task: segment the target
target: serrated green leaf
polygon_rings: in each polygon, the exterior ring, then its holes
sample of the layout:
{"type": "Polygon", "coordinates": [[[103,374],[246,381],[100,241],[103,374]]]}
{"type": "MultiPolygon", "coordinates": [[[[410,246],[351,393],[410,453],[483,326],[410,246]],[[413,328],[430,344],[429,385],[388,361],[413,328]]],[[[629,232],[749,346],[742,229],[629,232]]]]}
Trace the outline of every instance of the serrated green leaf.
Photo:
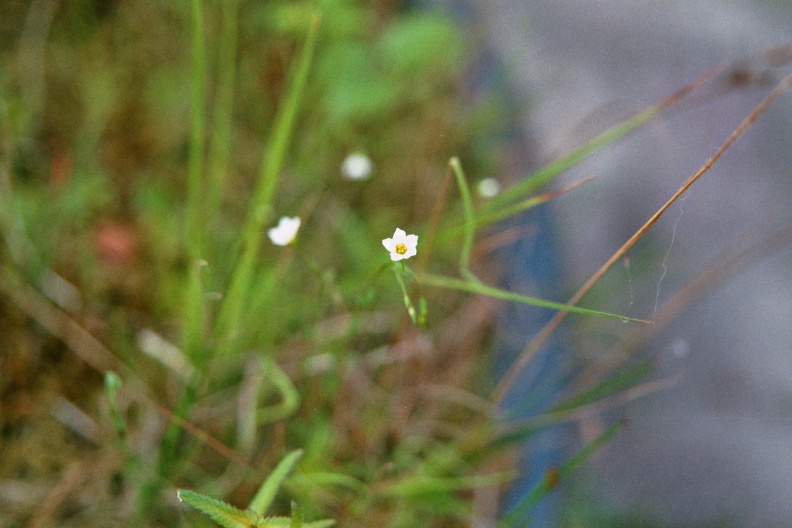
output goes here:
{"type": "Polygon", "coordinates": [[[303,528],[328,528],[334,525],[335,521],[331,519],[324,519],[322,520],[314,521],[306,523],[303,523],[303,528]]]}
{"type": "Polygon", "coordinates": [[[257,528],[271,528],[290,527],[291,523],[291,518],[287,517],[268,517],[261,520],[257,528]]]}
{"type": "Polygon", "coordinates": [[[312,521],[308,523],[303,523],[303,528],[328,528],[334,525],[335,521],[332,519],[323,519],[320,521],[312,521]]]}
{"type": "Polygon", "coordinates": [[[278,465],[263,484],[250,504],[249,509],[262,517],[271,504],[282,482],[302,455],[303,450],[295,450],[287,455],[278,465]]]}
{"type": "MultiPolygon", "coordinates": [[[[268,517],[261,520],[257,528],[291,528],[292,522],[292,518],[286,517],[268,517]]],[[[327,528],[334,525],[336,521],[329,519],[323,519],[325,520],[314,521],[302,524],[302,528],[327,528]]]]}
{"type": "Polygon", "coordinates": [[[208,516],[224,528],[255,528],[259,526],[259,517],[251,511],[244,511],[234,507],[227,503],[189,490],[178,490],[177,495],[180,501],[200,511],[208,516]]]}

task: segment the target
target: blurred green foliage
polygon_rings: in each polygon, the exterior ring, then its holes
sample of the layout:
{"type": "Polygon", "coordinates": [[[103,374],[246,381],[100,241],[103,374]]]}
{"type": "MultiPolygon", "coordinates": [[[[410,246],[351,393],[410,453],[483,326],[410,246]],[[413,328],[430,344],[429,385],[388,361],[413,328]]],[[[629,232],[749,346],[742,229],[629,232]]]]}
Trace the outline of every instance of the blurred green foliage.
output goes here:
{"type": "MultiPolygon", "coordinates": [[[[0,478],[28,490],[29,499],[12,502],[0,526],[205,526],[176,505],[175,487],[190,489],[187,501],[210,515],[238,514],[230,504],[249,504],[276,474],[281,495],[266,494],[276,515],[287,515],[296,499],[295,520],[333,518],[341,526],[469,526],[483,503],[491,521],[497,509],[498,486],[511,480],[511,449],[547,424],[638,382],[642,369],[599,381],[536,422],[496,425],[494,401],[486,351],[495,298],[559,309],[570,308],[485,285],[492,271],[473,250],[475,229],[547,201],[556,194],[531,195],[561,172],[654,116],[666,103],[652,106],[488,202],[472,195],[462,165],[472,174],[494,174],[500,152],[491,142],[505,113],[496,101],[461,97],[469,43],[450,20],[432,12],[404,10],[394,1],[317,0],[152,2],[19,0],[0,5],[0,292],[14,302],[0,306],[0,323],[9,331],[0,346],[4,419],[0,450],[0,478]],[[393,267],[381,241],[399,227],[421,236],[414,269],[393,267]],[[264,234],[283,215],[303,220],[294,246],[276,247],[264,234]],[[340,166],[347,156],[361,151],[373,161],[373,176],[359,182],[342,177],[340,166]],[[297,448],[304,454],[289,477],[270,470],[297,448]],[[428,305],[427,320],[412,325],[403,308],[428,305]],[[53,418],[52,399],[68,410],[53,418]],[[43,451],[53,463],[31,464],[43,451]],[[49,441],[70,447],[52,452],[49,441]]],[[[565,477],[607,439],[604,434],[558,471],[565,477]]],[[[539,485],[517,513],[525,513],[557,484],[539,485]]]]}
{"type": "MultiPolygon", "coordinates": [[[[303,217],[298,248],[275,248],[264,238],[243,326],[232,351],[216,351],[194,380],[156,349],[141,354],[141,331],[151,330],[180,346],[184,335],[185,294],[191,268],[184,238],[185,192],[191,128],[191,10],[188,2],[74,2],[7,2],[0,9],[0,117],[2,125],[4,275],[17,274],[46,293],[41,278],[51,270],[80,292],[78,309],[61,315],[92,329],[121,362],[121,387],[114,386],[111,413],[103,410],[101,381],[91,376],[75,405],[91,409],[101,435],[84,454],[99,460],[91,486],[77,485],[70,493],[86,507],[45,512],[28,503],[17,504],[2,527],[47,517],[56,525],[102,526],[110,523],[145,526],[175,526],[189,522],[173,505],[173,485],[188,487],[242,503],[263,475],[213,452],[150,405],[155,400],[254,462],[254,468],[271,467],[289,446],[306,452],[297,472],[285,481],[285,490],[303,506],[307,520],[329,515],[345,526],[464,525],[471,509],[466,490],[503,481],[507,476],[475,477],[476,467],[466,460],[476,444],[457,446],[454,431],[467,429],[479,412],[420,393],[434,387],[470,388],[482,369],[473,356],[488,323],[488,311],[481,312],[475,339],[458,346],[449,314],[464,306],[462,297],[446,294],[433,316],[437,331],[422,336],[406,324],[396,285],[375,272],[388,258],[379,241],[394,230],[423,222],[440,194],[447,158],[464,146],[467,115],[457,97],[465,50],[464,38],[448,19],[432,13],[404,13],[391,1],[204,2],[206,132],[200,154],[209,160],[202,178],[223,171],[218,210],[205,209],[207,265],[201,272],[203,317],[211,324],[233,273],[243,224],[276,115],[288,94],[290,75],[315,12],[322,16],[316,52],[280,177],[269,225],[282,213],[303,217]],[[338,169],[347,154],[364,151],[374,163],[374,177],[361,183],[343,179],[338,169]],[[224,63],[224,39],[232,39],[233,64],[224,63]],[[235,34],[228,33],[228,9],[237,12],[235,34]],[[213,165],[214,147],[225,144],[229,151],[213,165]],[[229,108],[222,98],[231,85],[229,108]]],[[[35,348],[21,350],[32,380],[60,385],[57,373],[34,373],[46,359],[35,348]]],[[[33,411],[9,422],[12,431],[28,422],[34,434],[45,434],[33,411]]],[[[58,469],[28,475],[46,489],[58,480],[58,469]]],[[[12,478],[25,461],[7,457],[0,479],[12,478]]],[[[15,324],[8,308],[0,311],[4,325],[15,324]]],[[[74,454],[64,450],[62,464],[72,463],[74,454]]],[[[204,333],[204,346],[213,349],[213,338],[204,333]]],[[[288,512],[288,503],[276,502],[275,509],[288,512]]]]}

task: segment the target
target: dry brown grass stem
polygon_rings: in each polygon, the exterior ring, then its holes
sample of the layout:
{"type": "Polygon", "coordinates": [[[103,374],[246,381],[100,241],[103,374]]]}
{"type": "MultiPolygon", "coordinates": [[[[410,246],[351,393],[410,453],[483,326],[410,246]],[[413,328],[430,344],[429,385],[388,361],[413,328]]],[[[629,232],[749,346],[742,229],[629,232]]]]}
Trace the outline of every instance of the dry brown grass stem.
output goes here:
{"type": "Polygon", "coordinates": [[[49,333],[60,340],[77,356],[95,370],[103,374],[110,371],[118,372],[124,376],[126,383],[126,388],[132,396],[152,408],[165,418],[204,443],[223,457],[249,468],[253,468],[252,463],[246,458],[193,424],[180,417],[148,396],[146,387],[131,372],[102,342],[92,335],[67,313],[53,304],[43,295],[7,268],[0,270],[0,293],[8,298],[24,313],[39,324],[49,333]]]}
{"type": "MultiPolygon", "coordinates": [[[[738,126],[715,153],[648,219],[646,223],[637,230],[581,287],[566,304],[576,305],[615,263],[619,261],[651,228],[672,204],[688,190],[703,174],[707,172],[720,157],[756,120],[769,106],[792,86],[792,74],[783,79],[754,109],[738,126]]],[[[538,351],[565,318],[568,312],[558,312],[526,346],[496,387],[493,393],[493,400],[497,403],[501,402],[517,375],[535,356],[538,351]]]]}
{"type": "Polygon", "coordinates": [[[792,239],[792,226],[787,226],[769,234],[737,253],[733,248],[720,254],[703,267],[704,271],[699,274],[682,289],[668,300],[656,313],[651,326],[642,326],[629,333],[616,349],[607,354],[607,360],[594,364],[582,374],[575,385],[580,390],[595,384],[630,358],[640,345],[652,337],[656,331],[668,324],[683,313],[707,291],[713,288],[718,283],[761,258],[777,250],[787,247],[792,239]]]}

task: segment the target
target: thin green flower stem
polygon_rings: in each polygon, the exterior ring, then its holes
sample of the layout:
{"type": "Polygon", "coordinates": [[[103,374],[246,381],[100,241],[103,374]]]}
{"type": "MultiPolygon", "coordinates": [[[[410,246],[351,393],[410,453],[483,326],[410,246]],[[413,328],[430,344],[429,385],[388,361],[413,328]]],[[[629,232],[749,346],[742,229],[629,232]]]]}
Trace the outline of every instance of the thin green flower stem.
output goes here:
{"type": "Polygon", "coordinates": [[[192,0],[192,36],[191,125],[189,149],[186,224],[186,241],[189,255],[193,263],[201,256],[202,247],[202,204],[204,188],[202,178],[204,158],[206,61],[204,49],[204,29],[202,0],[192,0]]]}
{"type": "MultiPolygon", "coordinates": [[[[569,305],[575,305],[581,300],[611,267],[623,257],[649,230],[673,203],[685,193],[703,174],[707,172],[728,148],[741,136],[772,103],[792,87],[792,74],[781,81],[767,97],[761,101],[730,135],[721,146],[694,174],[690,176],[674,194],[588,279],[568,302],[569,305]]],[[[566,312],[558,312],[529,343],[511,366],[496,387],[493,393],[493,400],[498,403],[501,401],[521,370],[533,359],[541,347],[566,316],[566,312]]]]}
{"type": "MultiPolygon", "coordinates": [[[[316,14],[313,19],[289,90],[283,105],[277,115],[272,135],[263,153],[264,161],[261,167],[252,208],[246,224],[244,241],[247,243],[258,241],[265,223],[268,219],[273,197],[288,146],[291,140],[299,104],[302,97],[314,56],[321,17],[316,14]]],[[[253,247],[257,244],[248,244],[248,247],[253,247]]]]}
{"type": "Polygon", "coordinates": [[[211,217],[207,224],[214,227],[220,212],[225,183],[229,169],[228,164],[231,140],[234,92],[237,68],[236,59],[238,15],[238,0],[224,0],[222,10],[222,22],[217,62],[219,73],[215,108],[212,123],[213,132],[208,161],[209,175],[206,210],[211,217]]]}
{"type": "Polygon", "coordinates": [[[402,291],[404,304],[409,316],[414,324],[418,324],[418,315],[407,291],[407,289],[402,276],[402,273],[407,272],[403,261],[400,262],[402,268],[401,273],[394,265],[392,268],[397,281],[402,291]]]}
{"type": "Polygon", "coordinates": [[[418,275],[405,265],[404,261],[400,261],[402,273],[411,278],[414,282],[414,288],[418,297],[419,307],[417,313],[417,320],[414,321],[417,325],[423,328],[425,327],[428,319],[428,304],[423,294],[423,290],[421,282],[418,275]]]}
{"type": "Polygon", "coordinates": [[[265,515],[272,503],[285,478],[291,471],[299,460],[303,455],[303,451],[299,449],[291,452],[282,459],[268,477],[262,484],[247,508],[260,516],[265,515]]]}
{"type": "Polygon", "coordinates": [[[280,398],[279,402],[258,410],[256,420],[256,425],[258,426],[271,423],[282,420],[290,416],[298,409],[300,401],[300,396],[299,392],[289,377],[280,367],[275,360],[267,356],[263,356],[261,360],[262,369],[279,394],[280,398]]]}
{"type": "MultiPolygon", "coordinates": [[[[589,176],[573,183],[561,189],[534,196],[499,210],[476,215],[475,220],[475,228],[478,229],[482,228],[542,204],[568,192],[583,184],[593,180],[595,176],[589,176]]],[[[467,227],[463,220],[463,223],[449,227],[442,232],[438,237],[439,241],[444,242],[450,239],[464,235],[467,227]]]]}
{"type": "Polygon", "coordinates": [[[290,523],[290,528],[303,528],[303,510],[296,501],[291,501],[291,507],[292,515],[290,523]]]}
{"type": "Polygon", "coordinates": [[[434,208],[430,216],[428,228],[422,243],[422,249],[418,257],[417,269],[419,273],[425,270],[430,259],[436,237],[444,235],[438,232],[443,208],[447,198],[453,171],[449,164],[445,174],[440,193],[436,199],[434,208]]]}
{"type": "MultiPolygon", "coordinates": [[[[201,0],[193,0],[191,4],[192,33],[191,128],[189,148],[185,240],[187,250],[189,275],[185,303],[185,325],[184,346],[185,354],[199,367],[206,363],[206,355],[202,333],[204,310],[201,276],[204,227],[202,213],[204,194],[203,172],[204,166],[205,103],[206,60],[204,46],[203,4],[201,0]]],[[[161,442],[159,453],[159,475],[167,478],[180,462],[176,452],[180,430],[176,422],[171,421],[161,442]]],[[[182,419],[187,417],[196,399],[197,389],[197,380],[189,380],[175,410],[175,415],[182,419]]]]}
{"type": "Polygon", "coordinates": [[[625,321],[642,322],[648,322],[643,320],[575,306],[523,295],[486,285],[480,282],[460,279],[431,274],[424,274],[419,278],[424,285],[483,295],[499,299],[561,311],[603,317],[625,321]]]}
{"type": "Polygon", "coordinates": [[[473,204],[470,191],[459,158],[455,157],[450,159],[449,164],[453,171],[458,185],[462,201],[464,218],[464,235],[459,266],[461,275],[469,280],[478,282],[478,280],[470,270],[469,265],[474,238],[476,223],[474,215],[473,204]]]}
{"type": "Polygon", "coordinates": [[[287,94],[286,99],[278,112],[271,136],[264,150],[264,158],[250,211],[242,237],[242,254],[237,264],[228,290],[224,298],[214,333],[215,337],[224,339],[229,338],[233,340],[237,331],[241,311],[245,306],[245,298],[251,286],[251,281],[260,249],[260,242],[265,224],[269,219],[272,206],[272,200],[282,167],[287,148],[291,140],[298,107],[305,87],[315,51],[320,20],[320,16],[316,15],[313,20],[287,94]]]}

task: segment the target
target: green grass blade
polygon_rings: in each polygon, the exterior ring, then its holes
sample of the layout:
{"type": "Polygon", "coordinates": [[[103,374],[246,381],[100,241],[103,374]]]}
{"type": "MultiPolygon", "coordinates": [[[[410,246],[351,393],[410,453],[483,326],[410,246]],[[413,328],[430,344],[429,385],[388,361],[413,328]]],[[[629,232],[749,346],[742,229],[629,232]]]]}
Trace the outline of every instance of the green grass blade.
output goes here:
{"type": "Polygon", "coordinates": [[[565,156],[546,165],[519,182],[505,190],[486,204],[485,209],[489,212],[497,210],[513,202],[520,200],[545,185],[570,168],[574,166],[592,154],[625,135],[652,118],[667,105],[664,101],[651,106],[631,118],[621,122],[602,133],[565,156]]]}
{"type": "MultiPolygon", "coordinates": [[[[561,402],[546,412],[532,418],[527,422],[510,428],[493,439],[489,445],[491,450],[498,451],[524,442],[534,435],[544,430],[550,424],[567,420],[578,410],[585,406],[599,402],[609,397],[636,386],[651,371],[651,363],[645,362],[619,373],[589,389],[588,389],[561,402]]],[[[521,413],[519,404],[508,414],[515,416],[521,413]]]]}
{"type": "Polygon", "coordinates": [[[191,261],[195,262],[200,256],[203,238],[202,219],[204,146],[205,124],[205,102],[206,63],[204,37],[204,21],[202,0],[192,0],[192,59],[191,98],[191,123],[188,164],[188,176],[185,241],[191,261]]]}
{"type": "Polygon", "coordinates": [[[476,225],[471,195],[468,184],[459,159],[454,156],[448,163],[453,170],[460,193],[462,201],[464,217],[464,235],[462,248],[460,258],[460,273],[467,278],[472,278],[472,274],[469,269],[470,256],[472,249],[476,225]]]}
{"type": "Polygon", "coordinates": [[[633,367],[618,373],[596,385],[560,403],[551,409],[549,413],[559,413],[572,411],[586,405],[600,401],[618,392],[637,386],[641,379],[645,378],[651,371],[651,364],[646,361],[633,367]]]}
{"type": "Polygon", "coordinates": [[[291,139],[299,105],[306,85],[316,46],[320,17],[316,16],[313,21],[300,57],[296,65],[286,97],[277,114],[271,135],[264,151],[264,160],[261,167],[257,185],[242,238],[242,254],[234,272],[230,285],[223,302],[215,331],[216,336],[233,338],[239,321],[239,315],[244,307],[246,295],[250,288],[255,264],[258,257],[261,239],[264,227],[270,216],[273,196],[289,143],[291,139]]]}
{"type": "Polygon", "coordinates": [[[431,274],[422,274],[420,278],[421,283],[425,285],[483,295],[504,300],[567,312],[635,322],[648,322],[643,320],[575,306],[549,301],[543,299],[522,295],[476,282],[472,282],[454,278],[431,274]]]}
{"type": "Polygon", "coordinates": [[[185,306],[186,312],[186,322],[184,348],[188,357],[200,363],[203,355],[201,332],[203,325],[203,290],[201,282],[199,262],[202,257],[205,232],[202,213],[204,189],[203,175],[204,161],[206,59],[205,55],[203,6],[201,0],[192,0],[192,35],[191,124],[188,165],[188,184],[187,189],[185,243],[187,249],[189,275],[185,306]]]}
{"type": "MultiPolygon", "coordinates": [[[[291,528],[292,524],[292,518],[288,517],[267,517],[269,518],[262,519],[257,526],[259,528],[291,528]]],[[[335,524],[335,520],[325,519],[320,521],[303,522],[302,527],[305,528],[327,528],[335,524]]]]}
{"type": "Polygon", "coordinates": [[[290,453],[281,461],[262,485],[254,498],[250,504],[249,508],[261,517],[266,511],[270,506],[283,481],[303,454],[303,450],[295,450],[290,453]]]}
{"type": "MultiPolygon", "coordinates": [[[[485,227],[520,213],[549,201],[572,190],[580,185],[592,180],[594,177],[590,176],[572,184],[562,189],[533,196],[512,205],[506,206],[501,209],[478,214],[475,217],[475,228],[478,229],[485,227]]],[[[444,229],[443,233],[438,237],[440,241],[444,241],[453,238],[464,235],[466,230],[465,223],[444,229]]]]}
{"type": "Polygon", "coordinates": [[[601,447],[615,436],[621,428],[621,423],[612,426],[590,443],[585,446],[557,469],[549,468],[543,480],[538,484],[514,507],[508,512],[498,524],[498,528],[511,528],[515,526],[530,526],[530,522],[526,518],[542,499],[565,480],[601,447]]]}
{"type": "Polygon", "coordinates": [[[252,512],[238,509],[225,502],[188,490],[178,490],[177,495],[180,501],[200,511],[208,516],[224,528],[253,528],[258,526],[259,518],[252,512]]]}
{"type": "Polygon", "coordinates": [[[121,411],[118,405],[117,396],[122,384],[121,378],[114,371],[105,371],[104,380],[105,395],[107,399],[111,419],[114,427],[120,439],[125,439],[127,434],[127,427],[121,411]]]}
{"type": "Polygon", "coordinates": [[[486,207],[487,211],[496,210],[511,202],[518,201],[555,178],[587,157],[655,117],[660,111],[671,106],[706,82],[726,66],[722,64],[715,67],[679,90],[657,103],[606,130],[569,154],[543,167],[517,184],[504,191],[488,203],[486,207]]]}
{"type": "Polygon", "coordinates": [[[347,489],[362,495],[368,491],[366,483],[352,476],[341,473],[331,472],[314,472],[296,475],[291,479],[302,486],[308,487],[315,486],[334,486],[347,489]]]}
{"type": "Polygon", "coordinates": [[[303,512],[301,507],[294,501],[292,501],[291,506],[292,511],[292,515],[290,524],[290,528],[303,528],[303,512]]]}
{"type": "Polygon", "coordinates": [[[224,0],[222,4],[222,16],[220,40],[217,59],[219,67],[216,101],[212,122],[212,134],[208,160],[209,174],[206,210],[209,217],[208,225],[213,227],[220,212],[223,193],[228,170],[228,164],[231,140],[234,94],[237,66],[237,59],[236,55],[237,43],[238,8],[239,0],[224,0]]]}
{"type": "Polygon", "coordinates": [[[263,224],[267,219],[272,199],[286,153],[291,140],[297,114],[314,57],[318,35],[320,18],[317,14],[313,19],[300,57],[284,102],[277,114],[272,135],[264,151],[264,162],[261,167],[253,204],[248,220],[245,237],[248,242],[259,237],[263,224]]]}
{"type": "Polygon", "coordinates": [[[279,403],[264,408],[258,411],[258,423],[259,425],[281,420],[289,416],[295,412],[299,406],[300,400],[300,396],[298,391],[286,373],[279,367],[275,361],[268,357],[262,358],[262,371],[266,373],[268,378],[274,385],[281,399],[279,403]]]}

